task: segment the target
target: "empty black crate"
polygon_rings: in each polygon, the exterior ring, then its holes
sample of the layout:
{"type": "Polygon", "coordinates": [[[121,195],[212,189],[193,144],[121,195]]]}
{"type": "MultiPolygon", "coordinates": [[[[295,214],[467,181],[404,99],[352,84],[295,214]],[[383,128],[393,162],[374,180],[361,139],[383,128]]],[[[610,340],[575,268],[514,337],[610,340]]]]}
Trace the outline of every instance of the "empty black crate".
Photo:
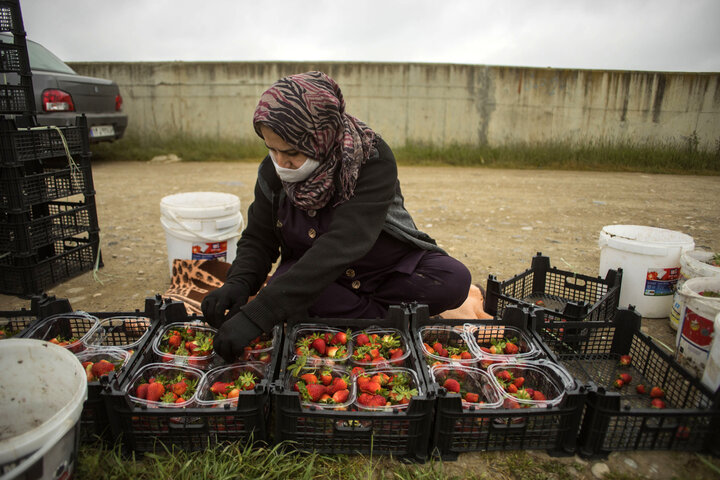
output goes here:
{"type": "Polygon", "coordinates": [[[0,42],[0,73],[9,73],[26,74],[31,74],[26,45],[19,45],[11,43],[0,42]]]}
{"type": "Polygon", "coordinates": [[[66,159],[68,153],[72,156],[88,153],[85,148],[84,141],[87,136],[86,122],[79,117],[76,126],[60,127],[49,127],[15,128],[15,121],[4,119],[0,121],[0,144],[2,148],[2,155],[0,159],[1,165],[12,166],[21,165],[25,162],[49,159],[57,157],[66,159]]]}
{"type": "MultiPolygon", "coordinates": [[[[432,446],[432,454],[446,460],[455,460],[460,453],[479,451],[546,450],[555,454],[568,455],[576,451],[579,426],[588,388],[578,385],[573,390],[565,392],[565,397],[559,405],[540,408],[509,409],[505,408],[464,409],[459,395],[449,393],[443,388],[432,382],[437,397],[432,446]]],[[[438,317],[430,317],[426,305],[415,305],[411,308],[412,330],[416,331],[423,326],[434,325],[460,326],[466,323],[481,326],[492,326],[505,325],[530,334],[528,310],[515,307],[507,307],[502,318],[491,320],[446,319],[438,317]]],[[[413,338],[418,354],[422,356],[422,347],[418,343],[417,338],[413,338]]],[[[421,357],[424,370],[429,377],[429,367],[421,357]]]]}
{"type": "Polygon", "coordinates": [[[314,451],[325,454],[370,454],[390,455],[408,460],[423,461],[427,459],[433,414],[434,398],[426,393],[426,381],[420,369],[420,362],[413,348],[404,366],[417,372],[423,393],[413,397],[406,410],[389,412],[379,411],[343,411],[301,407],[300,393],[283,388],[284,374],[294,353],[291,337],[294,327],[304,323],[317,324],[344,330],[350,329],[356,331],[375,326],[397,329],[408,335],[408,312],[403,306],[392,306],[386,319],[327,319],[315,318],[287,322],[288,337],[283,353],[279,378],[274,385],[272,395],[275,418],[275,442],[292,441],[292,446],[301,450],[314,451]]]}
{"type": "Polygon", "coordinates": [[[87,196],[83,201],[73,202],[56,201],[33,206],[28,212],[12,214],[0,211],[0,251],[15,254],[29,254],[40,248],[58,241],[90,232],[95,232],[99,230],[95,200],[94,196],[87,196]]]}
{"type": "Polygon", "coordinates": [[[98,232],[91,232],[87,238],[74,238],[55,242],[42,252],[31,255],[23,256],[8,255],[0,258],[0,293],[15,295],[20,295],[40,293],[61,282],[82,273],[103,265],[100,255],[98,232]]]}
{"type": "Polygon", "coordinates": [[[0,3],[0,32],[10,32],[17,35],[25,36],[23,21],[21,13],[19,0],[2,0],[0,3]]]}
{"type": "Polygon", "coordinates": [[[720,400],[718,392],[712,392],[640,330],[641,316],[632,309],[619,309],[613,322],[596,324],[585,322],[537,322],[536,331],[543,348],[559,363],[572,373],[577,381],[590,387],[579,439],[579,453],[589,456],[596,455],[602,456],[614,451],[627,450],[657,450],[706,451],[717,455],[720,450],[720,400]],[[664,408],[652,408],[650,393],[653,387],[662,388],[664,408]],[[620,374],[630,374],[631,382],[622,386],[613,385],[620,374]],[[640,383],[645,387],[645,393],[638,392],[637,387],[640,383]]]}
{"type": "MultiPolygon", "coordinates": [[[[183,408],[150,408],[134,405],[126,395],[125,390],[135,373],[145,365],[154,362],[155,357],[152,350],[152,343],[166,324],[202,320],[202,317],[188,316],[183,302],[167,301],[160,307],[160,326],[144,344],[141,350],[131,360],[128,370],[110,382],[102,393],[113,435],[117,437],[122,436],[123,449],[143,453],[175,447],[188,451],[203,450],[215,444],[252,441],[269,442],[268,423],[270,419],[270,390],[271,378],[267,376],[258,382],[254,391],[240,392],[237,407],[224,406],[220,408],[187,407],[183,408]]],[[[277,368],[282,341],[281,336],[274,349],[269,371],[273,372],[277,368]]]]}
{"type": "Polygon", "coordinates": [[[8,311],[0,311],[0,339],[4,339],[16,337],[20,338],[24,337],[30,327],[40,320],[48,316],[58,313],[65,312],[70,310],[69,302],[65,299],[56,299],[56,297],[43,294],[30,296],[30,308],[21,308],[20,310],[8,311]]]}
{"type": "Polygon", "coordinates": [[[492,315],[501,316],[504,309],[510,305],[531,306],[541,312],[546,321],[561,320],[611,321],[618,306],[622,275],[622,270],[609,270],[605,278],[583,275],[551,267],[549,258],[538,253],[532,260],[530,269],[506,281],[500,282],[492,275],[488,279],[485,302],[485,311],[492,315]]]}

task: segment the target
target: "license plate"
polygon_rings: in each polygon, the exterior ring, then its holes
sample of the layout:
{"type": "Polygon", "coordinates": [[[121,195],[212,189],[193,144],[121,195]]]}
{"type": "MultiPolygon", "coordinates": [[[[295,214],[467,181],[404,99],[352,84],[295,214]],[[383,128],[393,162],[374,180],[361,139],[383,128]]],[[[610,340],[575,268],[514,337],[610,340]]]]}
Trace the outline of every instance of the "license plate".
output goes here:
{"type": "Polygon", "coordinates": [[[94,126],[90,128],[90,137],[94,138],[111,136],[115,136],[114,125],[101,125],[99,126],[94,126]]]}

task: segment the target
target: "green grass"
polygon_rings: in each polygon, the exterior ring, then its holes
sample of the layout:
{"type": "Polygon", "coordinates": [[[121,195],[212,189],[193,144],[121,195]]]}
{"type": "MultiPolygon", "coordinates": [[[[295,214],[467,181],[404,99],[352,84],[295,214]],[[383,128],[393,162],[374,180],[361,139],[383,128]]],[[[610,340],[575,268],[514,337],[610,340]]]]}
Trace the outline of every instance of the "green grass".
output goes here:
{"type": "MultiPolygon", "coordinates": [[[[627,142],[612,142],[599,140],[586,144],[575,144],[568,142],[518,143],[495,147],[487,146],[454,145],[441,147],[424,144],[411,144],[392,147],[400,165],[461,166],[526,169],[531,168],[572,170],[714,175],[720,175],[720,143],[713,151],[703,151],[698,148],[697,139],[691,136],[679,143],[673,142],[646,144],[627,142]]],[[[175,154],[185,161],[249,161],[256,162],[267,153],[261,141],[237,141],[204,137],[193,137],[178,135],[162,137],[151,137],[131,134],[117,142],[92,145],[93,158],[99,160],[127,160],[148,161],[159,155],[175,154]]]]}

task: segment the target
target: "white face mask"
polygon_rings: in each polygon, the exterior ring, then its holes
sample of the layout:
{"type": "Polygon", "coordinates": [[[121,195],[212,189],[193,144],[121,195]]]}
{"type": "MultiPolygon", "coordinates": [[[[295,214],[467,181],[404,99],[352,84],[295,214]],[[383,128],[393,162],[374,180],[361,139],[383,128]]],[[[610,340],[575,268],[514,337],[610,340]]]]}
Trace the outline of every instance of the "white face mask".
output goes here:
{"type": "Polygon", "coordinates": [[[279,166],[276,161],[273,153],[270,150],[269,153],[277,173],[281,180],[291,183],[301,182],[307,179],[315,170],[321,163],[313,159],[307,158],[303,164],[298,169],[290,169],[279,166]]]}

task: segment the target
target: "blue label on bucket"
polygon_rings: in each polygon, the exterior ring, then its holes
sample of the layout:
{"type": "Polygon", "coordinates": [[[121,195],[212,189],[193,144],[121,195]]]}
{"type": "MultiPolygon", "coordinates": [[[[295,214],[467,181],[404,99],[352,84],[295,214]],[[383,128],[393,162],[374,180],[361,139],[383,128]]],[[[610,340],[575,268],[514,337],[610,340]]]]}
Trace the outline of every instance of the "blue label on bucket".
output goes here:
{"type": "Polygon", "coordinates": [[[213,242],[198,244],[193,244],[192,249],[192,260],[211,260],[215,259],[219,260],[226,261],[227,257],[227,241],[220,242],[213,242]]]}
{"type": "Polygon", "coordinates": [[[676,285],[679,278],[680,267],[672,267],[670,268],[652,268],[647,271],[644,295],[647,296],[665,296],[674,294],[676,285]]]}

